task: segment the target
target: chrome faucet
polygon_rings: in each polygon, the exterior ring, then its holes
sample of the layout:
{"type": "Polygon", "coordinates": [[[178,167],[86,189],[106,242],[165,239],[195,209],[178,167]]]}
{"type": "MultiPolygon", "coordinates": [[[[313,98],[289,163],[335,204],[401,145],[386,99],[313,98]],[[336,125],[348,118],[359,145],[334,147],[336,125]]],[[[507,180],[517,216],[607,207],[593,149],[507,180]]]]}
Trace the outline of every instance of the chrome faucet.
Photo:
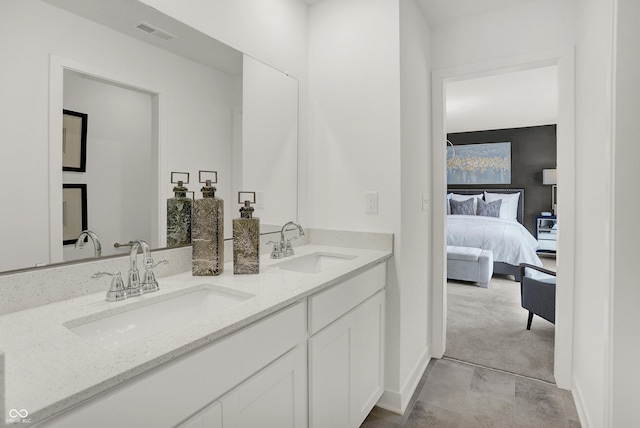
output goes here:
{"type": "Polygon", "coordinates": [[[130,259],[130,267],[128,275],[127,294],[128,297],[134,297],[145,293],[157,291],[159,287],[154,275],[153,268],[159,264],[167,264],[168,260],[163,260],[155,264],[151,256],[150,248],[146,241],[142,240],[134,240],[131,246],[130,259]],[[143,250],[143,259],[145,272],[141,283],[140,279],[140,274],[137,265],[137,255],[140,248],[143,250]]]}
{"type": "Polygon", "coordinates": [[[94,246],[94,256],[97,258],[101,256],[101,244],[99,239],[97,235],[93,231],[89,230],[83,230],[77,239],[75,244],[75,248],[80,249],[84,247],[86,237],[90,238],[94,246]]]}
{"type": "Polygon", "coordinates": [[[113,277],[106,299],[108,302],[112,302],[124,300],[130,297],[134,297],[151,292],[158,291],[159,287],[154,275],[153,268],[160,264],[168,264],[168,260],[162,260],[154,265],[149,246],[145,240],[136,240],[131,242],[130,262],[130,266],[127,285],[125,286],[119,271],[111,272],[97,272],[91,277],[94,279],[100,278],[101,276],[108,275],[113,277]],[[139,249],[142,249],[145,272],[141,283],[140,279],[140,274],[137,265],[137,256],[139,249]]]}
{"type": "Polygon", "coordinates": [[[289,221],[282,227],[281,232],[281,238],[279,242],[269,241],[268,244],[272,243],[274,246],[271,253],[271,258],[277,259],[285,257],[294,255],[295,253],[290,240],[296,239],[296,237],[289,239],[285,239],[284,234],[288,226],[292,225],[298,228],[299,236],[304,236],[304,231],[302,226],[292,221],[289,221]]]}

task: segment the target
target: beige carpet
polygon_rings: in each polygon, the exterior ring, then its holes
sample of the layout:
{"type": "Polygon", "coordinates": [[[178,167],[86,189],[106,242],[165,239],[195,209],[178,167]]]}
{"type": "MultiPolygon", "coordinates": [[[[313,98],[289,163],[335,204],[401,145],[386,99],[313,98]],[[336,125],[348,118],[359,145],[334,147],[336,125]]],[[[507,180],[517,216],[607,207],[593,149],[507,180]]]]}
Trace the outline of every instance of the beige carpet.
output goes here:
{"type": "MultiPolygon", "coordinates": [[[[554,325],[539,317],[534,316],[531,330],[526,330],[528,312],[520,306],[520,284],[505,276],[494,276],[486,290],[468,283],[448,280],[448,307],[446,348],[445,356],[451,358],[555,383],[553,375],[554,341],[554,325]]],[[[555,259],[544,258],[545,267],[555,270],[555,259]]]]}

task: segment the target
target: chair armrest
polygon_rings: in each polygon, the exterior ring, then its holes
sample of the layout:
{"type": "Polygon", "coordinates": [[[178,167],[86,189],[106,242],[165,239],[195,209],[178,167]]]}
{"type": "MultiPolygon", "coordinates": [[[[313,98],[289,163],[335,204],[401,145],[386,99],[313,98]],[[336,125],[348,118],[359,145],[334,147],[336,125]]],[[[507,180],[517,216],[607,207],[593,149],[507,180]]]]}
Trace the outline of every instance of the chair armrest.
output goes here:
{"type": "Polygon", "coordinates": [[[526,263],[522,263],[518,266],[520,267],[520,271],[521,281],[525,276],[525,269],[528,268],[542,272],[549,275],[556,276],[556,272],[541,267],[526,263]]]}

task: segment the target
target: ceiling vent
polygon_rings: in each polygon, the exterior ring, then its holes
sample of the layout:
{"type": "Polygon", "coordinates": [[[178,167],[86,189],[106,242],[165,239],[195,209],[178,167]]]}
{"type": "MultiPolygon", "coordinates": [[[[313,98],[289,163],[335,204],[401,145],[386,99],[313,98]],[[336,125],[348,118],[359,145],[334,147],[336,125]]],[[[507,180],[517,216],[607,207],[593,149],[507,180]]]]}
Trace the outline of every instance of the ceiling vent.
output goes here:
{"type": "Polygon", "coordinates": [[[169,40],[175,38],[175,36],[167,32],[157,28],[145,22],[141,22],[135,26],[140,30],[153,35],[164,40],[169,40]]]}

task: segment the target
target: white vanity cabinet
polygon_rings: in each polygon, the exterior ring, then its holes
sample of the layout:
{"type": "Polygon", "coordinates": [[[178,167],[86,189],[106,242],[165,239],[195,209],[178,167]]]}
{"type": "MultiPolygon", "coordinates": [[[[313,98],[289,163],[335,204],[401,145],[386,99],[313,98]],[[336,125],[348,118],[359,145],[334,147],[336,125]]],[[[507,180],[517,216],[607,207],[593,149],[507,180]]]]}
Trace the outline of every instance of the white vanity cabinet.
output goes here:
{"type": "Polygon", "coordinates": [[[304,415],[304,424],[294,426],[306,426],[306,321],[306,303],[300,302],[269,317],[130,380],[85,403],[58,416],[44,421],[38,426],[67,428],[130,427],[173,427],[185,422],[185,427],[219,427],[219,411],[223,413],[224,427],[243,426],[243,422],[266,408],[285,409],[291,413],[304,415]]]}
{"type": "MultiPolygon", "coordinates": [[[[250,324],[211,343],[203,345],[174,359],[166,354],[167,361],[151,369],[140,368],[141,373],[74,407],[35,425],[39,427],[74,428],[128,427],[233,428],[273,427],[284,428],[330,428],[359,427],[383,393],[384,341],[386,262],[382,261],[365,270],[250,324]]],[[[143,345],[130,344],[111,352],[114,359],[127,358],[145,350],[143,345]]],[[[96,391],[87,391],[86,396],[92,396],[96,391]]]]}
{"type": "Polygon", "coordinates": [[[381,264],[347,281],[310,298],[309,303],[310,332],[314,335],[309,339],[309,418],[311,428],[359,427],[382,394],[384,386],[384,324],[386,265],[381,264]]]}
{"type": "Polygon", "coordinates": [[[230,392],[179,426],[179,428],[228,428],[267,427],[290,428],[305,427],[307,423],[307,371],[306,348],[303,344],[295,348],[230,392]]]}

